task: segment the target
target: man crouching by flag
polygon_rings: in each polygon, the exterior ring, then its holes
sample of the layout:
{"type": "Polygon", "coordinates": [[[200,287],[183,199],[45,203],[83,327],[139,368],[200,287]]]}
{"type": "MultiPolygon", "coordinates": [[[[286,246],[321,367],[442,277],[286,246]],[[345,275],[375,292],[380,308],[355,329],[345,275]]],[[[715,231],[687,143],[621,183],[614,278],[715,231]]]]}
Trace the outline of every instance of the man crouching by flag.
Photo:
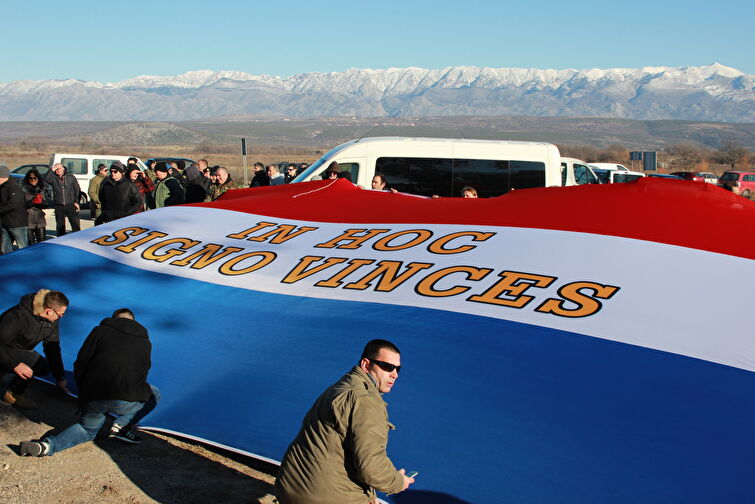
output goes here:
{"type": "Polygon", "coordinates": [[[74,375],[79,388],[79,398],[81,405],[81,415],[79,421],[62,432],[39,441],[24,441],[20,443],[20,455],[43,456],[55,453],[94,439],[109,413],[116,417],[107,436],[134,445],[142,441],[134,432],[134,425],[155,407],[160,397],[159,390],[146,382],[151,363],[151,345],[146,328],[134,320],[134,314],[128,308],[120,308],[94,328],[80,349],[74,367],[74,375]]]}

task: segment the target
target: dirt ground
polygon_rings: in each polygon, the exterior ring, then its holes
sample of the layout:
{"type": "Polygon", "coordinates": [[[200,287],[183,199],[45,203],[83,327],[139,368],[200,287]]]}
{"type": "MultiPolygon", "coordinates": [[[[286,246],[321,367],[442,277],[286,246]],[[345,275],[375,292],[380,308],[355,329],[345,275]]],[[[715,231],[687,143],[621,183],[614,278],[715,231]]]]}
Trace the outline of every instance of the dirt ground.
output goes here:
{"type": "Polygon", "coordinates": [[[76,421],[76,401],[60,392],[55,387],[35,381],[30,384],[26,394],[40,404],[40,409],[22,412],[0,401],[0,500],[3,504],[102,503],[108,504],[187,503],[250,503],[273,504],[272,488],[276,466],[228,452],[159,434],[140,432],[143,442],[139,445],[128,445],[101,435],[92,442],[86,443],[49,457],[19,457],[18,453],[19,441],[37,439],[54,430],[59,431],[76,421]]]}

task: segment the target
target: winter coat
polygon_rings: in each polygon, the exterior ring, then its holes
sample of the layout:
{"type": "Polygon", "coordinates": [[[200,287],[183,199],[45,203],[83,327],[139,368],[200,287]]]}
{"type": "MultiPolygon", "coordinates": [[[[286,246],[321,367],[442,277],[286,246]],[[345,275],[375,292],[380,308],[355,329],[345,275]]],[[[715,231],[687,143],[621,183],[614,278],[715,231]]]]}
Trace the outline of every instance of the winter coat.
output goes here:
{"type": "Polygon", "coordinates": [[[41,341],[51,370],[55,378],[59,380],[65,376],[60,349],[58,320],[51,322],[39,316],[45,311],[44,299],[49,290],[42,289],[35,293],[28,294],[22,297],[19,304],[10,308],[0,315],[0,369],[6,372],[11,372],[18,364],[22,362],[31,367],[37,362],[39,355],[34,349],[41,341]]]}
{"type": "Polygon", "coordinates": [[[79,351],[74,366],[74,376],[79,389],[79,398],[84,401],[93,400],[116,400],[146,402],[152,393],[147,381],[147,376],[151,366],[151,343],[146,329],[140,324],[132,319],[117,317],[103,319],[100,324],[92,330],[79,351]]]}
{"type": "Polygon", "coordinates": [[[218,199],[228,190],[235,189],[239,187],[232,179],[230,175],[229,175],[227,180],[221,184],[216,183],[210,184],[208,196],[206,197],[205,201],[214,201],[218,199]]]}
{"type": "Polygon", "coordinates": [[[101,213],[101,206],[99,198],[99,192],[101,184],[106,177],[102,174],[98,174],[90,180],[88,190],[88,195],[90,199],[90,207],[91,215],[96,218],[100,217],[101,213]]]}
{"type": "Polygon", "coordinates": [[[387,409],[374,381],[360,367],[355,367],[320,396],[304,418],[301,430],[286,452],[275,483],[278,500],[282,504],[316,504],[369,503],[374,497],[374,489],[388,493],[401,492],[403,485],[403,476],[396,469],[386,454],[388,431],[394,427],[388,422],[387,409]]]}
{"type": "Polygon", "coordinates": [[[178,180],[170,176],[162,180],[158,179],[155,183],[154,200],[155,198],[155,207],[158,208],[180,204],[184,204],[185,194],[183,186],[178,180]]]}
{"type": "Polygon", "coordinates": [[[278,174],[273,177],[269,178],[271,186],[282,185],[284,184],[285,178],[283,174],[278,173],[278,174]]]}
{"type": "Polygon", "coordinates": [[[270,185],[270,180],[268,176],[264,170],[259,170],[261,171],[256,172],[251,182],[249,187],[257,187],[266,186],[270,185]]]}
{"type": "Polygon", "coordinates": [[[47,208],[47,203],[45,185],[40,179],[37,184],[33,185],[26,182],[22,182],[21,186],[24,192],[27,216],[27,227],[30,229],[46,229],[46,223],[45,214],[43,209],[47,208]]]}
{"type": "Polygon", "coordinates": [[[59,177],[52,169],[43,176],[44,181],[52,186],[53,191],[54,205],[65,205],[79,203],[80,189],[78,181],[74,175],[70,173],[64,173],[63,177],[59,177]]]}
{"type": "Polygon", "coordinates": [[[142,197],[134,183],[124,177],[117,182],[111,177],[107,177],[101,184],[99,193],[99,197],[102,208],[101,221],[107,222],[121,218],[139,212],[142,206],[142,197]]]}
{"type": "Polygon", "coordinates": [[[153,196],[152,194],[155,188],[154,182],[146,175],[142,175],[137,178],[134,184],[137,188],[141,196],[142,204],[140,208],[136,213],[139,213],[145,210],[145,208],[149,206],[150,201],[153,196]]]}
{"type": "Polygon", "coordinates": [[[11,176],[6,182],[0,184],[0,224],[5,228],[9,229],[27,226],[27,218],[25,197],[22,189],[11,176]]]}
{"type": "Polygon", "coordinates": [[[199,203],[203,202],[207,199],[211,183],[209,178],[202,176],[193,179],[189,184],[186,190],[186,203],[199,203]]]}

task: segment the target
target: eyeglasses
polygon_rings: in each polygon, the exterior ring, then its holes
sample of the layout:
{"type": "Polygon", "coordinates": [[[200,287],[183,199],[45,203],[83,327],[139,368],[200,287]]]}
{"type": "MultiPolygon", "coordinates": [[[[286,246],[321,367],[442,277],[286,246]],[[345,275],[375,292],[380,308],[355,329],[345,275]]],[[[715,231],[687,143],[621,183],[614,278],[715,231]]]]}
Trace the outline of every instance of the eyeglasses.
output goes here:
{"type": "Polygon", "coordinates": [[[36,177],[29,177],[28,180],[38,180],[38,178],[36,177]]]}
{"type": "Polygon", "coordinates": [[[60,319],[62,319],[65,313],[61,314],[57,312],[54,308],[50,307],[48,308],[53,311],[57,316],[60,319]]]}
{"type": "Polygon", "coordinates": [[[384,361],[373,359],[368,359],[373,363],[377,365],[384,371],[389,372],[393,372],[395,369],[397,373],[401,371],[401,367],[399,364],[398,366],[384,361]]]}

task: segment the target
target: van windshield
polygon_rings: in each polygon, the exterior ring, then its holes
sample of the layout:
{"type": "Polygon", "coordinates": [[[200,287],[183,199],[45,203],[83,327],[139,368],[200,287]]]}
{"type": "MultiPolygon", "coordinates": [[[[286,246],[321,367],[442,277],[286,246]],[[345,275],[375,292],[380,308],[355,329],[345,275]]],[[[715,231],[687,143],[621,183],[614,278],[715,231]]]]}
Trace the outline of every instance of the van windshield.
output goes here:
{"type": "Polygon", "coordinates": [[[291,181],[293,183],[302,182],[307,180],[318,168],[333,157],[337,153],[349,146],[357,142],[359,140],[352,140],[336,147],[327,152],[319,159],[291,181]]]}

